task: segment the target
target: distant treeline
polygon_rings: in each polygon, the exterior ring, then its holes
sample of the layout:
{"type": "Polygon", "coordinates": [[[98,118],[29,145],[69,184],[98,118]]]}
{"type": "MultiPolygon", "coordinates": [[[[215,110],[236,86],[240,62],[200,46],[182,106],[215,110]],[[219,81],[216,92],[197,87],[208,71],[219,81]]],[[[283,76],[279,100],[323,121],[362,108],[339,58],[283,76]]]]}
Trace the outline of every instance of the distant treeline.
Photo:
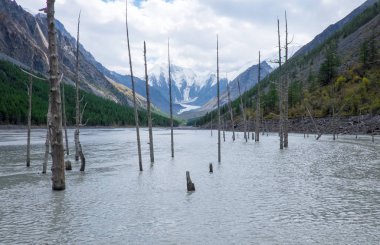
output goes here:
{"type": "MultiPolygon", "coordinates": [[[[19,67],[5,61],[0,61],[0,124],[13,124],[20,125],[27,124],[28,95],[28,91],[27,87],[29,79],[28,75],[21,71],[19,67]]],[[[83,91],[79,91],[84,98],[82,103],[87,103],[83,117],[83,122],[87,122],[87,126],[118,126],[135,125],[133,109],[127,106],[118,104],[114,102],[83,91]]],[[[48,105],[48,95],[49,85],[47,81],[43,81],[33,78],[32,109],[32,125],[45,125],[48,105]]],[[[68,125],[75,125],[75,90],[73,86],[65,85],[65,91],[66,113],[67,121],[68,125]]],[[[170,119],[162,115],[152,113],[153,126],[170,126],[170,119]]],[[[139,120],[142,125],[147,125],[147,113],[144,109],[139,111],[139,120]]],[[[174,121],[174,125],[178,125],[178,121],[174,121]]]]}

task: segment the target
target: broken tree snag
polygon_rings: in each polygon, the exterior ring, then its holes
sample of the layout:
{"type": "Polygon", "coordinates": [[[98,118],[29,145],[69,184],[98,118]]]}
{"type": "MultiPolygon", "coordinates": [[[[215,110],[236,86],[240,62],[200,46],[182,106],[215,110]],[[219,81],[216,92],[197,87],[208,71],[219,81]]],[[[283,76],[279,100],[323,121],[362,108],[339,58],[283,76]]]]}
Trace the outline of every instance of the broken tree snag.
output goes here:
{"type": "Polygon", "coordinates": [[[82,172],[85,171],[85,159],[82,149],[81,143],[79,143],[79,155],[81,162],[80,172],[81,170],[82,172]]]}
{"type": "Polygon", "coordinates": [[[218,126],[218,161],[220,164],[221,160],[221,132],[220,127],[221,129],[220,111],[220,90],[219,71],[219,55],[218,34],[217,36],[217,104],[218,126]]]}
{"type": "Polygon", "coordinates": [[[133,101],[134,107],[134,112],[136,131],[137,143],[138,149],[139,169],[141,171],[143,171],[142,162],[141,150],[141,146],[139,128],[139,122],[137,106],[136,100],[135,83],[133,74],[132,63],[130,48],[129,36],[128,25],[128,1],[126,0],[126,31],[127,39],[128,53],[129,61],[130,71],[132,86],[133,101]]]}
{"type": "Polygon", "coordinates": [[[169,88],[170,108],[170,116],[171,134],[171,157],[174,158],[174,143],[173,126],[173,118],[172,101],[172,87],[171,74],[171,70],[170,57],[169,38],[168,41],[168,70],[169,88]]]}
{"type": "Polygon", "coordinates": [[[54,11],[54,0],[47,0],[47,18],[49,49],[48,47],[49,61],[49,66],[50,94],[51,101],[50,102],[50,109],[51,117],[49,131],[51,131],[51,135],[50,142],[52,154],[52,190],[65,190],[65,170],[62,127],[62,114],[61,105],[60,84],[61,80],[58,75],[58,66],[57,43],[57,35],[55,26],[54,11]]]}
{"type": "Polygon", "coordinates": [[[213,173],[213,165],[211,162],[209,165],[209,173],[213,173]]]}
{"type": "MultiPolygon", "coordinates": [[[[289,121],[288,119],[289,115],[289,98],[289,94],[288,90],[289,86],[289,74],[287,73],[285,77],[284,87],[283,91],[284,103],[284,126],[283,124],[284,130],[284,147],[287,148],[288,146],[288,141],[289,121]]],[[[287,18],[287,14],[285,10],[285,25],[286,29],[285,44],[285,63],[287,63],[288,59],[288,45],[292,43],[288,41],[288,31],[287,18]]]]}
{"type": "Polygon", "coordinates": [[[147,107],[148,115],[148,119],[149,137],[150,157],[151,163],[154,163],[154,156],[153,137],[152,124],[151,111],[151,107],[149,90],[147,66],[146,55],[146,44],[144,40],[144,57],[145,71],[146,89],[147,107]]]}
{"type": "Polygon", "coordinates": [[[67,160],[66,162],[65,160],[65,167],[66,171],[68,171],[72,170],[72,166],[71,161],[67,160]]]}
{"type": "Polygon", "coordinates": [[[195,191],[195,186],[193,182],[191,180],[189,171],[186,171],[186,176],[187,186],[187,190],[188,192],[195,191]]]}

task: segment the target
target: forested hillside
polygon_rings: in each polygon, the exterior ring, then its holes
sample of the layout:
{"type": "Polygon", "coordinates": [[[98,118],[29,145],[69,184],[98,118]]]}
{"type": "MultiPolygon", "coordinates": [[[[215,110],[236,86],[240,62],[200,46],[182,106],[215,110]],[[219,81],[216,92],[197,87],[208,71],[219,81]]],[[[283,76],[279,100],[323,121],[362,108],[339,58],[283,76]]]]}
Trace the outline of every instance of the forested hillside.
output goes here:
{"type": "MultiPolygon", "coordinates": [[[[260,82],[260,88],[263,92],[261,96],[261,110],[265,119],[277,119],[279,111],[277,82],[288,78],[289,82],[288,100],[289,104],[289,118],[300,118],[304,116],[308,116],[306,107],[309,108],[314,117],[347,116],[370,114],[380,114],[380,59],[379,55],[380,43],[380,0],[372,6],[368,8],[345,25],[324,42],[307,53],[293,57],[283,64],[281,72],[278,68],[266,78],[260,82]]],[[[257,86],[243,94],[243,100],[247,111],[248,119],[252,119],[255,114],[257,91],[258,87],[257,86]]],[[[211,118],[216,118],[217,111],[213,111],[200,118],[193,120],[189,124],[203,125],[210,122],[211,118]]],[[[232,104],[234,114],[241,120],[241,114],[239,104],[241,99],[236,99],[232,104]]],[[[228,121],[228,112],[226,104],[220,111],[228,121]]]]}
{"type": "MultiPolygon", "coordinates": [[[[27,85],[29,80],[28,75],[23,72],[16,66],[8,62],[0,61],[0,124],[27,124],[27,118],[28,98],[27,85]]],[[[112,101],[101,98],[87,92],[81,91],[81,95],[84,97],[83,104],[87,104],[85,110],[83,117],[83,121],[89,126],[119,126],[134,125],[134,116],[132,108],[118,104],[112,101]]],[[[48,102],[48,91],[49,87],[48,82],[33,78],[32,117],[32,125],[45,125],[48,102]]],[[[74,87],[65,84],[65,94],[66,110],[68,125],[75,125],[75,91],[74,87]]],[[[152,114],[154,126],[165,126],[169,125],[169,119],[161,115],[152,114]]],[[[139,111],[139,118],[142,125],[147,125],[147,115],[146,111],[139,111]]]]}

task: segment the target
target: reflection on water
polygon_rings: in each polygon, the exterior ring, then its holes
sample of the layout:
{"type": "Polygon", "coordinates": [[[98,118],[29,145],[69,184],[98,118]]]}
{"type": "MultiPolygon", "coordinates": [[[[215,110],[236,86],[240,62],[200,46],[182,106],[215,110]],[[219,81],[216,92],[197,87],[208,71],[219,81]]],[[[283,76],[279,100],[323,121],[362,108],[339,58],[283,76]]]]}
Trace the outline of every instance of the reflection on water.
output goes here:
{"type": "MultiPolygon", "coordinates": [[[[164,244],[305,244],[313,243],[332,244],[377,244],[380,240],[380,151],[379,138],[373,144],[368,137],[342,136],[336,142],[326,135],[318,142],[312,137],[304,139],[302,135],[290,135],[290,149],[279,151],[277,134],[261,137],[261,143],[244,142],[242,135],[233,143],[229,132],[222,146],[222,164],[217,163],[217,143],[216,132],[212,138],[209,131],[175,130],[175,159],[170,158],[170,134],[168,130],[156,129],[154,133],[156,164],[149,164],[148,132],[142,129],[142,147],[144,172],[139,173],[134,129],[82,129],[81,139],[86,157],[86,173],[79,173],[79,164],[73,164],[73,171],[67,173],[66,190],[62,192],[51,192],[50,174],[41,175],[45,130],[32,131],[32,167],[25,168],[25,130],[0,130],[0,243],[34,243],[49,244],[60,243],[81,244],[85,243],[164,244]],[[191,177],[196,187],[196,193],[186,193],[185,170],[191,171],[191,177]],[[214,162],[214,174],[207,173],[209,162],[214,162]]],[[[69,130],[69,140],[73,143],[73,131],[69,130]]],[[[72,143],[70,153],[74,152],[72,143]]],[[[73,155],[68,158],[73,161],[73,155]]]]}

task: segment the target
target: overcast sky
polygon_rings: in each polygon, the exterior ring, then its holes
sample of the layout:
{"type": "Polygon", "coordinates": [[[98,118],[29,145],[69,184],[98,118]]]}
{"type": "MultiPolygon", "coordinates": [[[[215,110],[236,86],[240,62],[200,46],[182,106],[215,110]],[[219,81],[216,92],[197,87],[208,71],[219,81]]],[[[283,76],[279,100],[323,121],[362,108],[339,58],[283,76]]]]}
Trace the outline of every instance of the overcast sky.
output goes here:
{"type": "MultiPolygon", "coordinates": [[[[329,25],[339,21],[366,0],[128,0],[128,17],[134,72],[137,76],[142,76],[144,71],[143,64],[143,41],[147,41],[148,68],[167,61],[167,39],[170,38],[171,54],[172,62],[176,65],[190,68],[199,73],[216,72],[216,35],[219,34],[220,56],[220,69],[222,73],[231,72],[238,70],[247,63],[253,63],[257,62],[260,49],[264,58],[272,58],[276,52],[277,34],[277,15],[280,19],[282,31],[284,30],[284,10],[288,12],[288,26],[290,38],[294,36],[293,46],[299,47],[309,42],[329,25]]],[[[72,35],[76,36],[76,24],[78,13],[82,11],[81,23],[80,42],[93,54],[96,59],[109,69],[125,74],[129,74],[125,24],[125,0],[56,0],[56,18],[61,21],[72,35]]],[[[45,5],[46,0],[15,0],[25,9],[34,14],[45,5]]]]}

